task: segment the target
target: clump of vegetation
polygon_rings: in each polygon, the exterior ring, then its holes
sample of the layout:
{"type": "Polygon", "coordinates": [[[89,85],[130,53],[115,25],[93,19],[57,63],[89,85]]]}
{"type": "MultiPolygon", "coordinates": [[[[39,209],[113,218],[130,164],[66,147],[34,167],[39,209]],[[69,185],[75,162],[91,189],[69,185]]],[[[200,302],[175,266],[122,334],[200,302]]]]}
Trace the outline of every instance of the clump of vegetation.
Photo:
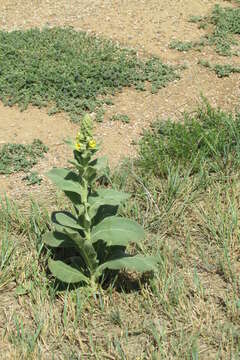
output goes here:
{"type": "Polygon", "coordinates": [[[238,167],[240,163],[240,114],[233,115],[225,113],[219,109],[215,110],[206,102],[204,107],[200,107],[195,115],[185,115],[183,122],[162,121],[158,121],[153,125],[152,130],[145,133],[140,143],[140,155],[137,166],[144,167],[145,171],[156,173],[162,176],[167,176],[169,167],[173,167],[182,173],[187,169],[192,173],[203,171],[211,172],[224,171],[238,167]]]}
{"type": "Polygon", "coordinates": [[[200,60],[199,63],[201,65],[205,67],[211,69],[209,70],[214,71],[219,78],[225,77],[229,77],[232,73],[240,73],[240,67],[233,66],[229,64],[221,65],[222,64],[217,64],[213,65],[209,62],[204,60],[200,60]]]}
{"type": "Polygon", "coordinates": [[[97,283],[107,270],[119,270],[125,268],[130,270],[143,272],[157,270],[157,258],[126,254],[126,247],[131,243],[140,244],[144,237],[144,230],[134,221],[117,215],[118,207],[129,198],[128,194],[110,189],[96,187],[96,182],[99,178],[99,171],[106,167],[106,158],[95,158],[98,148],[92,134],[92,124],[90,116],[86,115],[82,121],[81,129],[77,136],[75,144],[70,143],[73,149],[74,160],[69,162],[74,166],[74,169],[53,169],[47,174],[50,178],[65,194],[73,204],[74,214],[64,211],[53,212],[52,218],[54,225],[54,230],[46,234],[43,238],[44,243],[53,248],[65,248],[64,257],[55,256],[55,259],[49,259],[48,265],[53,275],[62,282],[71,283],[84,283],[90,285],[94,291],[97,283]]]}
{"type": "Polygon", "coordinates": [[[192,15],[191,17],[190,15],[189,22],[194,23],[198,23],[204,20],[204,17],[195,15],[192,15]]]}
{"type": "Polygon", "coordinates": [[[114,114],[111,118],[110,120],[113,121],[120,121],[124,123],[129,123],[130,121],[129,116],[125,114],[114,114]]]}
{"type": "Polygon", "coordinates": [[[205,44],[206,42],[203,38],[201,41],[191,42],[193,41],[188,41],[184,42],[177,40],[172,40],[169,46],[170,49],[175,49],[181,52],[186,52],[193,49],[196,50],[201,51],[202,48],[205,44]]]}
{"type": "Polygon", "coordinates": [[[39,175],[36,171],[32,171],[32,172],[30,171],[27,175],[22,178],[22,180],[26,181],[28,186],[37,184],[40,185],[42,181],[42,177],[40,176],[39,175]]]}
{"type": "Polygon", "coordinates": [[[236,36],[240,34],[240,8],[223,8],[219,5],[215,5],[211,15],[203,17],[199,16],[191,16],[189,21],[194,23],[198,23],[199,28],[204,29],[209,29],[210,33],[198,42],[184,42],[176,40],[170,44],[170,48],[175,49],[179,51],[188,51],[195,48],[199,50],[206,45],[214,46],[217,53],[223,56],[239,55],[239,52],[231,50],[233,45],[239,45],[239,41],[237,41],[236,36]]]}
{"type": "Polygon", "coordinates": [[[20,171],[27,172],[38,162],[39,158],[42,158],[47,151],[48,151],[48,147],[44,145],[42,141],[36,138],[31,144],[23,145],[25,144],[5,144],[0,150],[0,174],[9,174],[20,171]]]}
{"type": "Polygon", "coordinates": [[[24,31],[0,32],[0,100],[10,106],[18,103],[22,110],[30,104],[40,107],[50,105],[49,114],[53,114],[60,111],[65,111],[76,121],[82,113],[100,108],[105,101],[104,97],[108,94],[113,94],[125,87],[133,85],[140,90],[144,90],[146,80],[152,84],[152,92],[156,92],[161,88],[179,77],[173,68],[162,63],[157,57],[141,60],[134,51],[121,48],[112,42],[69,29],[54,28],[41,30],[35,29],[24,31]]]}
{"type": "Polygon", "coordinates": [[[97,111],[95,119],[97,122],[103,122],[104,118],[105,110],[102,108],[101,108],[97,111]]]}
{"type": "Polygon", "coordinates": [[[213,33],[209,37],[209,44],[215,46],[216,52],[221,55],[228,56],[232,54],[231,46],[239,44],[239,42],[234,39],[233,35],[240,35],[240,8],[223,8],[218,5],[216,5],[211,16],[209,20],[210,24],[214,24],[214,29],[213,33]]]}

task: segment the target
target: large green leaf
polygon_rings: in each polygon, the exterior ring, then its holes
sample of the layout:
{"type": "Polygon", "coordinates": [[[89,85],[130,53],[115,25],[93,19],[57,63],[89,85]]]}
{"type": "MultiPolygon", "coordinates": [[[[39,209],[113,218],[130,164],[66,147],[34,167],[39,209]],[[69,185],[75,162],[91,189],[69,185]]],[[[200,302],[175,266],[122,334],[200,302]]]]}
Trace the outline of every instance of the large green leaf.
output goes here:
{"type": "Polygon", "coordinates": [[[124,218],[113,216],[106,218],[92,229],[91,238],[93,244],[99,240],[103,240],[107,246],[117,246],[115,245],[123,246],[127,246],[129,242],[136,243],[142,241],[144,238],[144,230],[139,224],[134,221],[124,218]]]}
{"type": "Polygon", "coordinates": [[[74,229],[83,230],[83,227],[80,225],[78,223],[74,218],[62,212],[59,212],[55,214],[55,218],[57,222],[58,223],[63,226],[69,227],[74,229]]]}
{"type": "Polygon", "coordinates": [[[84,207],[81,202],[81,196],[78,194],[74,192],[66,191],[64,191],[65,194],[70,200],[74,205],[75,207],[78,211],[78,216],[80,216],[84,211],[84,207]]]}
{"type": "Polygon", "coordinates": [[[113,205],[113,201],[114,203],[114,205],[120,205],[120,204],[130,198],[130,194],[112,189],[99,188],[98,190],[97,188],[96,196],[91,196],[87,199],[90,204],[94,204],[95,202],[100,201],[104,204],[108,205],[113,205]]]}
{"type": "Polygon", "coordinates": [[[63,226],[58,224],[54,224],[55,231],[65,234],[70,237],[75,234],[79,234],[78,230],[68,227],[63,226]]]}
{"type": "Polygon", "coordinates": [[[60,232],[54,231],[52,231],[45,234],[44,235],[42,239],[43,242],[47,245],[51,247],[57,248],[58,247],[63,247],[65,248],[74,247],[74,244],[72,240],[67,235],[60,232]]]}
{"type": "Polygon", "coordinates": [[[82,282],[89,283],[89,279],[80,271],[71,266],[66,264],[63,262],[59,260],[56,261],[49,258],[48,265],[51,272],[54,276],[55,277],[61,281],[67,283],[77,283],[82,282]]]}
{"type": "Polygon", "coordinates": [[[109,206],[119,206],[120,204],[128,199],[130,195],[126,193],[113,190],[114,189],[98,189],[96,195],[94,196],[89,196],[88,201],[91,206],[89,210],[89,215],[91,219],[97,214],[99,208],[106,205],[109,206]]]}
{"type": "Polygon", "coordinates": [[[75,192],[80,195],[82,195],[82,188],[80,182],[79,184],[79,179],[77,174],[73,172],[63,168],[54,168],[47,173],[47,175],[60,189],[64,191],[75,192]]]}
{"type": "MultiPolygon", "coordinates": [[[[109,199],[108,204],[104,204],[106,203],[100,199],[98,200],[100,201],[96,201],[92,206],[91,205],[88,212],[90,219],[93,219],[96,215],[98,212],[99,208],[104,206],[106,207],[110,207],[108,206],[114,207],[118,206],[118,205],[115,200],[110,200],[109,199]]],[[[115,215],[115,210],[113,214],[112,212],[111,215],[115,215]]]]}
{"type": "Polygon", "coordinates": [[[118,210],[118,206],[108,205],[101,205],[103,206],[99,206],[99,207],[96,214],[92,220],[92,226],[95,226],[105,219],[106,217],[115,216],[117,215],[118,210]]]}
{"type": "Polygon", "coordinates": [[[126,269],[130,271],[144,272],[149,271],[157,271],[158,258],[151,256],[143,256],[139,255],[133,256],[128,256],[126,255],[120,258],[108,261],[102,264],[96,269],[96,273],[100,276],[105,269],[115,270],[126,269]]]}

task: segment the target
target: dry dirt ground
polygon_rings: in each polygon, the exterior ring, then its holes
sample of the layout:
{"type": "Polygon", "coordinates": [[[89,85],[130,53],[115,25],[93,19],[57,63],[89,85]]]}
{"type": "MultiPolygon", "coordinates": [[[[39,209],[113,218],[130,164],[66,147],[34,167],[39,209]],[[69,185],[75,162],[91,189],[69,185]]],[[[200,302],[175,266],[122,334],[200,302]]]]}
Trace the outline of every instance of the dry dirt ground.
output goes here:
{"type": "MultiPolygon", "coordinates": [[[[216,0],[72,0],[0,0],[0,28],[5,30],[22,29],[47,26],[72,26],[77,30],[84,30],[107,38],[111,38],[125,46],[137,49],[141,54],[158,56],[166,63],[176,65],[187,65],[187,69],[181,72],[181,79],[172,83],[154,95],[149,92],[138,92],[131,88],[123,91],[114,97],[114,105],[107,107],[103,123],[96,124],[95,132],[98,139],[103,141],[102,151],[109,156],[112,166],[118,165],[120,159],[129,155],[134,155],[136,149],[131,142],[138,139],[143,129],[158,117],[166,118],[170,117],[175,119],[180,118],[183,111],[194,109],[199,101],[201,93],[209,99],[210,103],[229,109],[239,106],[240,90],[240,74],[235,74],[227,78],[220,79],[213,73],[197,64],[200,57],[213,62],[222,61],[234,63],[238,60],[218,58],[216,54],[212,49],[206,48],[201,52],[191,51],[187,53],[181,53],[167,48],[172,39],[189,40],[198,40],[200,36],[204,34],[204,30],[199,30],[195,24],[188,22],[190,15],[208,15],[216,2],[216,0]],[[115,112],[127,114],[130,119],[130,124],[125,124],[108,121],[115,112]]],[[[0,145],[9,142],[29,143],[35,138],[41,139],[50,149],[46,157],[37,165],[36,169],[41,175],[54,165],[64,164],[66,158],[69,154],[62,139],[73,135],[77,129],[77,125],[72,124],[64,113],[49,117],[45,109],[29,108],[21,113],[17,107],[10,108],[4,107],[0,102],[0,145]]],[[[44,193],[43,189],[46,184],[46,178],[41,186],[27,187],[21,180],[22,174],[6,177],[0,175],[0,193],[6,192],[10,196],[17,197],[25,195],[29,195],[29,191],[38,196],[44,193]]],[[[235,6],[226,1],[218,1],[221,6],[235,6]]]]}

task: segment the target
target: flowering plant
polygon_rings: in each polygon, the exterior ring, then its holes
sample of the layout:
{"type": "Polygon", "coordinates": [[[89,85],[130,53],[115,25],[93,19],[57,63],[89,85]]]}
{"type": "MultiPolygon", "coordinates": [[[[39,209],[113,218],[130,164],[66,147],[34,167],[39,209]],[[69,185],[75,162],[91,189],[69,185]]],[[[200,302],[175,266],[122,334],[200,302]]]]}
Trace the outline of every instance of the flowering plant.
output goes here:
{"type": "Polygon", "coordinates": [[[126,253],[126,248],[129,243],[138,243],[144,239],[144,232],[141,226],[134,221],[117,215],[119,205],[129,198],[129,194],[106,188],[96,187],[96,182],[99,178],[99,174],[107,165],[106,157],[98,158],[94,156],[99,149],[93,136],[92,122],[89,115],[85,115],[82,122],[80,131],[77,135],[75,143],[68,142],[73,149],[74,159],[70,162],[75,169],[55,168],[48,173],[48,177],[63,191],[73,204],[74,214],[64,211],[60,211],[52,213],[52,220],[54,224],[54,230],[45,234],[42,240],[46,245],[55,248],[65,248],[67,256],[63,259],[50,258],[48,264],[49,268],[53,275],[61,281],[68,283],[77,283],[81,282],[91,285],[95,284],[102,275],[106,269],[117,270],[124,268],[142,272],[155,270],[157,265],[157,259],[151,256],[146,257],[139,255],[132,256],[126,253]]]}

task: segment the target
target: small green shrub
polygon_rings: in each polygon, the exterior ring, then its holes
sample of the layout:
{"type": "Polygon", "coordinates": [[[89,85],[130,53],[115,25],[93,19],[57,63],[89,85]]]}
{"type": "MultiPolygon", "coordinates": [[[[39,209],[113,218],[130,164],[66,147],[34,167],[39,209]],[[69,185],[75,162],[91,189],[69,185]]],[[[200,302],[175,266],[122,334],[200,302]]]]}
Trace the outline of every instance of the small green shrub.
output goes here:
{"type": "Polygon", "coordinates": [[[92,126],[91,119],[87,114],[82,121],[81,130],[76,139],[76,143],[68,142],[73,149],[74,160],[69,162],[73,165],[74,170],[62,169],[53,169],[48,174],[49,178],[63,191],[73,204],[74,214],[64,211],[58,211],[52,214],[52,218],[54,225],[54,230],[46,234],[42,239],[45,244],[53,248],[65,248],[64,257],[49,259],[49,268],[53,275],[61,281],[68,283],[84,283],[94,287],[99,278],[104,274],[107,269],[116,270],[124,268],[141,272],[155,270],[157,265],[157,259],[150,256],[146,257],[139,255],[132,256],[126,253],[126,248],[129,243],[135,243],[140,244],[144,237],[144,232],[141,226],[135,222],[117,215],[117,211],[120,204],[129,198],[128,194],[105,188],[96,188],[95,184],[99,177],[99,172],[106,167],[106,158],[93,158],[98,149],[95,141],[92,137],[92,126]]]}

